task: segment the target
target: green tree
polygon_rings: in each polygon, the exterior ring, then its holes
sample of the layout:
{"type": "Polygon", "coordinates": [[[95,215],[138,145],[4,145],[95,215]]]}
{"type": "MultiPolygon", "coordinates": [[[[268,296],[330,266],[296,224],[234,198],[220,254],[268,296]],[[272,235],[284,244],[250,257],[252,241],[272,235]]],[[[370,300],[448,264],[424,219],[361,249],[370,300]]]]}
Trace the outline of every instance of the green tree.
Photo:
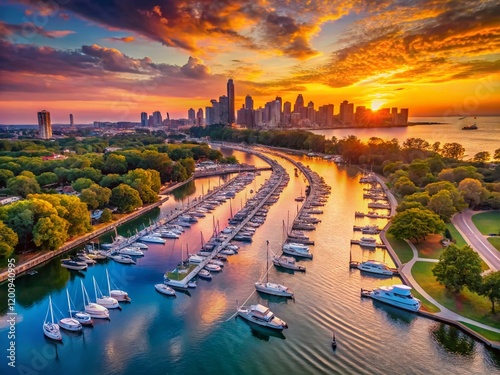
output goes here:
{"type": "Polygon", "coordinates": [[[430,169],[427,163],[419,159],[415,159],[409,166],[408,170],[409,178],[414,184],[418,186],[422,186],[428,173],[430,173],[430,169]]]}
{"type": "Polygon", "coordinates": [[[32,239],[32,232],[35,220],[35,216],[32,207],[32,202],[25,200],[10,204],[6,206],[0,207],[0,219],[17,234],[19,243],[25,250],[32,239]]]}
{"type": "Polygon", "coordinates": [[[446,190],[442,190],[432,196],[429,201],[428,208],[440,216],[444,221],[448,222],[453,215],[457,212],[454,206],[450,191],[446,190]]]}
{"type": "Polygon", "coordinates": [[[8,258],[13,251],[18,242],[18,238],[17,234],[2,221],[0,221],[0,259],[4,259],[8,258]]]}
{"type": "Polygon", "coordinates": [[[70,225],[66,220],[56,215],[51,215],[49,216],[40,218],[33,229],[33,241],[37,247],[39,247],[43,250],[53,250],[57,249],[64,244],[67,239],[67,232],[70,225]]]}
{"type": "Polygon", "coordinates": [[[139,168],[134,170],[127,173],[127,175],[123,176],[123,182],[127,184],[138,191],[140,196],[143,203],[152,203],[158,201],[158,192],[161,186],[161,184],[159,172],[151,170],[146,170],[139,168]]]}
{"type": "Polygon", "coordinates": [[[82,202],[86,203],[89,209],[93,210],[99,207],[99,202],[96,193],[88,188],[82,190],[81,193],[80,197],[79,197],[82,202]]]}
{"type": "Polygon", "coordinates": [[[53,172],[44,172],[37,176],[36,179],[39,185],[43,187],[43,186],[50,185],[58,183],[59,179],[57,175],[53,172]]]}
{"type": "Polygon", "coordinates": [[[394,187],[396,194],[403,197],[409,195],[413,194],[418,191],[418,187],[408,178],[406,177],[401,177],[395,182],[394,187]]]}
{"type": "Polygon", "coordinates": [[[495,313],[495,303],[500,303],[500,271],[496,271],[489,273],[483,277],[481,285],[479,289],[479,294],[484,296],[491,300],[492,306],[492,313],[495,313]]]}
{"type": "Polygon", "coordinates": [[[424,210],[427,208],[420,203],[421,202],[415,201],[408,201],[404,200],[397,206],[396,211],[398,212],[402,212],[412,208],[416,208],[424,210]]]}
{"type": "Polygon", "coordinates": [[[120,185],[122,182],[121,176],[117,174],[110,174],[108,175],[103,177],[100,183],[100,186],[112,189],[120,185]]]}
{"type": "Polygon", "coordinates": [[[104,223],[111,222],[113,219],[112,211],[108,208],[104,208],[104,209],[101,216],[99,220],[99,222],[104,223]]]}
{"type": "Polygon", "coordinates": [[[14,177],[14,173],[11,171],[7,169],[0,169],[0,187],[6,187],[7,185],[7,181],[12,178],[14,177]]]}
{"type": "Polygon", "coordinates": [[[90,186],[94,184],[94,181],[88,178],[78,178],[76,181],[71,184],[71,185],[75,191],[81,192],[84,189],[86,189],[90,187],[90,186]]]}
{"type": "Polygon", "coordinates": [[[500,161],[500,148],[499,148],[494,151],[494,155],[493,157],[495,161],[500,161]]]}
{"type": "Polygon", "coordinates": [[[138,191],[126,184],[121,184],[113,189],[110,201],[111,204],[117,207],[119,211],[127,213],[132,211],[141,206],[143,202],[141,199],[138,191]]]}
{"type": "Polygon", "coordinates": [[[481,181],[475,179],[467,178],[459,183],[458,189],[463,196],[465,201],[471,206],[475,206],[480,204],[489,196],[487,189],[483,187],[481,181]]]}
{"type": "Polygon", "coordinates": [[[442,219],[440,219],[438,215],[426,209],[424,210],[417,208],[412,208],[396,214],[393,219],[389,232],[399,239],[409,239],[413,238],[418,243],[420,239],[425,239],[426,236],[430,234],[443,232],[446,228],[445,224],[442,219]]]}
{"type": "Polygon", "coordinates": [[[465,153],[465,149],[461,144],[457,143],[446,143],[443,145],[442,152],[442,156],[448,158],[454,159],[458,159],[458,160],[462,159],[465,153]]]}
{"type": "Polygon", "coordinates": [[[481,267],[481,258],[471,247],[467,245],[462,248],[457,247],[455,244],[450,244],[443,252],[440,257],[438,262],[432,271],[438,282],[454,293],[459,293],[465,287],[472,291],[476,291],[480,288],[482,268],[481,267]]]}
{"type": "Polygon", "coordinates": [[[430,195],[426,192],[416,192],[416,193],[409,195],[405,196],[405,197],[402,203],[405,202],[417,202],[421,204],[422,206],[427,207],[428,204],[430,200],[430,195]]]}
{"type": "Polygon", "coordinates": [[[38,183],[35,178],[32,178],[24,176],[19,176],[11,178],[7,182],[7,187],[13,195],[18,195],[24,198],[29,194],[37,193],[40,192],[40,187],[38,183]]]}
{"type": "Polygon", "coordinates": [[[104,165],[104,172],[110,174],[110,173],[117,174],[122,174],[127,172],[127,161],[125,156],[113,153],[111,153],[107,155],[104,165]]]}
{"type": "Polygon", "coordinates": [[[189,178],[188,177],[187,171],[183,165],[179,163],[175,163],[173,166],[172,176],[172,180],[180,182],[180,181],[184,181],[189,178]]]}
{"type": "Polygon", "coordinates": [[[486,151],[481,151],[483,152],[476,153],[473,158],[473,161],[476,162],[488,162],[490,159],[491,155],[490,153],[486,151]]]}

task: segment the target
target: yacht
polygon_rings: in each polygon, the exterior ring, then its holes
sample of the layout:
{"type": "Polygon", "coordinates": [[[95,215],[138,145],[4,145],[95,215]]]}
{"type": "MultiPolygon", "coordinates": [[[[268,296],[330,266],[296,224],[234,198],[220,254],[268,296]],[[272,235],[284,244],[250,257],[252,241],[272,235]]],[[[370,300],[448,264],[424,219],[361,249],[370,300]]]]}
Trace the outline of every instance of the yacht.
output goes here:
{"type": "Polygon", "coordinates": [[[166,240],[156,236],[150,235],[146,235],[140,238],[140,240],[144,242],[154,243],[161,244],[165,244],[166,240]]]}
{"type": "Polygon", "coordinates": [[[61,266],[68,269],[74,270],[78,270],[78,271],[87,269],[87,263],[85,262],[80,262],[69,259],[62,259],[61,262],[61,266]]]}
{"type": "Polygon", "coordinates": [[[183,282],[175,280],[172,280],[167,277],[167,274],[165,274],[164,277],[164,284],[169,286],[172,288],[182,290],[186,290],[188,289],[188,285],[183,283],[183,282]]]}
{"type": "Polygon", "coordinates": [[[134,248],[138,248],[142,250],[148,250],[148,246],[145,244],[138,242],[134,242],[134,243],[130,245],[130,246],[134,248]]]}
{"type": "Polygon", "coordinates": [[[70,316],[69,318],[64,318],[60,319],[58,323],[60,327],[69,331],[75,331],[77,332],[82,330],[82,325],[78,320],[73,318],[71,310],[69,295],[69,293],[68,289],[66,289],[68,308],[70,316]]]}
{"type": "Polygon", "coordinates": [[[256,282],[255,285],[256,290],[260,292],[272,295],[280,296],[285,297],[293,297],[294,293],[287,287],[284,285],[275,283],[265,282],[256,282]]]}
{"type": "Polygon", "coordinates": [[[203,257],[196,255],[191,255],[188,259],[189,263],[200,263],[205,260],[205,257],[203,257]]]}
{"type": "Polygon", "coordinates": [[[197,284],[195,280],[190,280],[187,285],[189,289],[190,288],[196,288],[197,284]]]}
{"type": "Polygon", "coordinates": [[[43,326],[43,331],[44,335],[51,339],[60,341],[62,338],[60,331],[60,328],[58,324],[54,322],[52,303],[51,297],[49,295],[49,305],[43,326]],[[50,312],[51,321],[49,322],[47,318],[48,318],[49,312],[50,312]]]}
{"type": "Polygon", "coordinates": [[[359,245],[365,247],[370,247],[374,248],[377,246],[376,239],[372,237],[361,237],[360,240],[359,245]]]}
{"type": "Polygon", "coordinates": [[[117,254],[115,255],[111,255],[110,258],[119,263],[128,264],[136,264],[136,263],[130,256],[121,254],[117,254]]]}
{"type": "Polygon", "coordinates": [[[125,247],[117,251],[117,253],[122,255],[137,256],[144,256],[144,255],[143,251],[137,248],[129,247],[125,247]]]}
{"type": "Polygon", "coordinates": [[[83,284],[83,281],[81,281],[82,293],[83,294],[85,313],[87,313],[91,318],[104,319],[109,319],[109,311],[107,308],[100,305],[99,304],[90,302],[90,299],[87,293],[83,284]]]}
{"type": "Polygon", "coordinates": [[[130,302],[131,300],[127,292],[120,290],[116,289],[112,290],[110,288],[110,280],[108,271],[106,268],[106,274],[107,278],[108,288],[110,296],[111,297],[115,299],[119,302],[130,302]]]}
{"type": "Polygon", "coordinates": [[[171,230],[161,230],[163,231],[159,232],[161,237],[163,238],[172,239],[177,239],[181,236],[179,234],[174,232],[171,230]]]}
{"type": "MultiPolygon", "coordinates": [[[[109,296],[105,296],[101,291],[97,285],[95,278],[93,276],[94,289],[95,291],[96,303],[108,309],[114,309],[116,308],[121,309],[121,308],[118,302],[115,298],[109,296]],[[99,291],[99,295],[98,293],[97,291],[99,291]]],[[[108,292],[109,290],[109,283],[108,285],[108,292]]]]}
{"type": "Polygon", "coordinates": [[[208,271],[214,272],[218,272],[222,271],[222,269],[220,265],[214,264],[209,263],[205,265],[204,268],[205,269],[208,271]]]}
{"type": "Polygon", "coordinates": [[[287,243],[283,245],[283,253],[296,256],[301,257],[312,259],[313,255],[309,252],[309,246],[303,245],[304,244],[291,243],[287,243]]]}
{"type": "Polygon", "coordinates": [[[273,264],[276,266],[299,271],[306,271],[306,267],[297,264],[295,259],[292,257],[283,256],[277,257],[279,256],[274,256],[272,259],[273,264]]]}
{"type": "Polygon", "coordinates": [[[363,262],[358,265],[358,269],[362,271],[378,274],[383,275],[391,276],[393,275],[393,271],[383,262],[378,261],[374,260],[369,260],[364,262],[363,262]]]}
{"type": "Polygon", "coordinates": [[[391,286],[382,286],[373,290],[374,291],[369,292],[370,297],[374,299],[388,304],[394,306],[407,310],[417,312],[420,308],[421,304],[420,300],[416,299],[411,293],[411,287],[404,285],[395,285],[391,286]]]}
{"type": "Polygon", "coordinates": [[[256,304],[248,307],[243,306],[238,309],[238,315],[249,321],[257,324],[263,326],[275,329],[281,330],[289,326],[282,320],[276,317],[273,312],[270,311],[269,308],[260,304],[256,304]]]}
{"type": "Polygon", "coordinates": [[[208,270],[204,269],[201,269],[198,274],[199,277],[201,278],[208,279],[212,279],[212,275],[211,274],[208,270]]]}
{"type": "Polygon", "coordinates": [[[159,292],[166,295],[175,296],[176,294],[175,290],[168,286],[168,285],[163,284],[159,283],[161,284],[155,284],[155,289],[159,292]]]}

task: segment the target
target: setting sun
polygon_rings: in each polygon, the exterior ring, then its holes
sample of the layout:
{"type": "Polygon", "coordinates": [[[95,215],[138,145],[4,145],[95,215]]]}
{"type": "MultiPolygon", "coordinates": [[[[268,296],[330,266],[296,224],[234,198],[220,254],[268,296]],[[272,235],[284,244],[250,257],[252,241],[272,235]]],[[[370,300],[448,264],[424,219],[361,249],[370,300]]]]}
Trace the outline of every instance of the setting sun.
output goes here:
{"type": "Polygon", "coordinates": [[[385,100],[379,99],[373,99],[371,103],[371,108],[374,112],[375,111],[381,108],[386,102],[385,100]]]}

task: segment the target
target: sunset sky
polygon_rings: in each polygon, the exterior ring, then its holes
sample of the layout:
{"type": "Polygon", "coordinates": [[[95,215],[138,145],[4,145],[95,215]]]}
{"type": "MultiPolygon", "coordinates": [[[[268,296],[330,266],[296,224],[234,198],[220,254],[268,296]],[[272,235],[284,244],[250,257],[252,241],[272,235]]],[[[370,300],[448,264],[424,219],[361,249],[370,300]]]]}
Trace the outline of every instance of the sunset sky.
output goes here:
{"type": "Polygon", "coordinates": [[[307,103],[312,100],[316,106],[333,103],[338,114],[340,101],[346,100],[369,107],[410,107],[410,116],[456,116],[468,114],[500,114],[500,2],[492,1],[401,0],[397,1],[277,0],[212,1],[206,0],[24,0],[10,1],[0,0],[0,124],[36,124],[36,112],[43,109],[50,111],[53,123],[67,123],[69,112],[74,114],[76,124],[95,121],[140,121],[140,112],[160,110],[164,118],[168,110],[172,118],[186,118],[189,107],[206,109],[210,100],[226,93],[227,78],[235,79],[236,108],[240,108],[249,93],[258,107],[278,96],[292,103],[300,92],[307,103]]]}

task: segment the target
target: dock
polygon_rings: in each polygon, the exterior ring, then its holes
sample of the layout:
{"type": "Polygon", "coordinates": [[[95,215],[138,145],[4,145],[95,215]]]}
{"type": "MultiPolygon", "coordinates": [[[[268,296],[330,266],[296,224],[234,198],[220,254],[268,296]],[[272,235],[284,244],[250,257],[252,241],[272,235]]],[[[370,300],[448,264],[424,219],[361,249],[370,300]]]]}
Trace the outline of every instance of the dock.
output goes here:
{"type": "Polygon", "coordinates": [[[355,217],[365,217],[372,218],[387,219],[391,219],[391,216],[389,215],[380,215],[376,213],[365,213],[357,211],[355,213],[355,217]]]}

